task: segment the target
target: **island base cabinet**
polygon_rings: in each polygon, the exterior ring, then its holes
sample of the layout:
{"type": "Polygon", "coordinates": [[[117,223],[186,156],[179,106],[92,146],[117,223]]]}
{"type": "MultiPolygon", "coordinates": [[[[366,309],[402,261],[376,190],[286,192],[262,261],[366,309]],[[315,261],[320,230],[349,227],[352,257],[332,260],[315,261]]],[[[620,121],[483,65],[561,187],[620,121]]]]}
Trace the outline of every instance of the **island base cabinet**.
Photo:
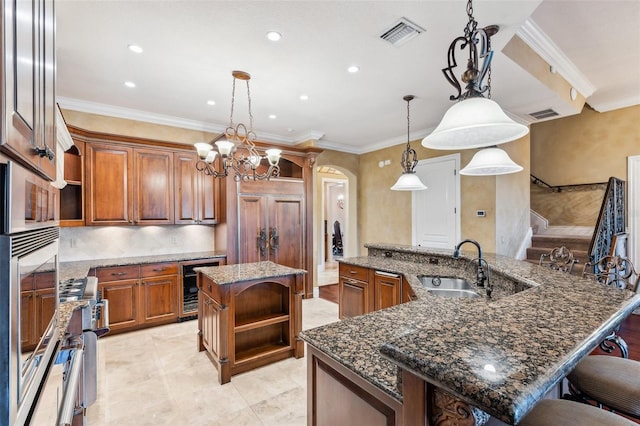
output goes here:
{"type": "Polygon", "coordinates": [[[403,425],[403,414],[401,402],[382,391],[314,348],[309,345],[308,350],[307,381],[308,385],[307,396],[307,426],[331,426],[350,423],[372,426],[384,426],[403,425]]]}
{"type": "Polygon", "coordinates": [[[219,285],[199,271],[198,275],[199,301],[199,313],[198,351],[204,351],[218,370],[218,379],[221,384],[229,382],[232,375],[251,370],[292,356],[297,358],[304,357],[304,344],[298,337],[301,327],[301,303],[303,291],[303,280],[301,274],[271,278],[264,280],[253,280],[232,284],[219,285]]]}

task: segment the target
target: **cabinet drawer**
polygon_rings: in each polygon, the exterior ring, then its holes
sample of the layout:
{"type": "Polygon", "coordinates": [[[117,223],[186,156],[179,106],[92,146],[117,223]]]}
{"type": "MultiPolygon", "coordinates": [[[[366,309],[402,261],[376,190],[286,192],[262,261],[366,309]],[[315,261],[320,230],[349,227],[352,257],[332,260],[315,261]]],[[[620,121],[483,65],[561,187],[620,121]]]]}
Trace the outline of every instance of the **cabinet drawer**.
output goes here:
{"type": "Polygon", "coordinates": [[[165,263],[145,264],[140,266],[140,277],[148,277],[168,275],[178,275],[178,263],[174,262],[163,262],[165,263]]]}
{"type": "Polygon", "coordinates": [[[340,263],[339,268],[339,275],[342,277],[359,280],[361,281],[368,282],[369,278],[368,279],[369,270],[368,268],[340,263]]]}
{"type": "Polygon", "coordinates": [[[139,278],[139,265],[130,265],[126,266],[109,267],[99,268],[96,269],[96,274],[99,283],[129,279],[135,279],[139,278]]]}

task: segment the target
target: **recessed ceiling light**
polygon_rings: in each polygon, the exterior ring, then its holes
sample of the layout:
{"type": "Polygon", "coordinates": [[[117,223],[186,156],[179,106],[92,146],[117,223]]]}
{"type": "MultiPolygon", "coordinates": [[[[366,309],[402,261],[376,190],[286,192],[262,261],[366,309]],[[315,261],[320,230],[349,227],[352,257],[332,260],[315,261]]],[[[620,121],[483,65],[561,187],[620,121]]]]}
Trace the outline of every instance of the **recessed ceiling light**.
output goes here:
{"type": "Polygon", "coordinates": [[[274,114],[270,114],[268,117],[270,118],[268,119],[275,119],[278,117],[274,114]]]}
{"type": "Polygon", "coordinates": [[[305,94],[301,94],[303,95],[300,95],[299,99],[305,101],[309,99],[309,96],[305,94]]]}
{"type": "Polygon", "coordinates": [[[282,36],[279,32],[273,31],[269,31],[267,34],[267,38],[272,41],[279,41],[282,37],[282,36]]]}
{"type": "Polygon", "coordinates": [[[214,100],[209,100],[208,99],[207,104],[212,106],[217,104],[216,103],[214,100]]]}
{"type": "Polygon", "coordinates": [[[359,67],[355,65],[352,65],[346,70],[350,73],[357,73],[359,71],[359,67]]]}
{"type": "Polygon", "coordinates": [[[125,81],[124,85],[127,87],[131,88],[135,88],[136,86],[136,84],[134,82],[130,81],[125,81]]]}
{"type": "Polygon", "coordinates": [[[141,53],[143,52],[143,48],[141,46],[134,44],[129,44],[128,47],[129,50],[135,53],[141,53]]]}

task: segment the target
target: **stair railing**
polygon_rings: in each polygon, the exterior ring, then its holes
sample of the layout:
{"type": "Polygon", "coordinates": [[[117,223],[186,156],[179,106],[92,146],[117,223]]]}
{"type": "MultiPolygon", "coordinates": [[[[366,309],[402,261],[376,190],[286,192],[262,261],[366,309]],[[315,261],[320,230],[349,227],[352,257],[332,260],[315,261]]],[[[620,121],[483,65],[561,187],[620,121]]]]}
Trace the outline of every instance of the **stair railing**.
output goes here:
{"type": "Polygon", "coordinates": [[[530,175],[531,182],[535,185],[547,189],[548,192],[559,192],[582,191],[604,189],[608,184],[608,182],[602,182],[581,184],[577,184],[561,185],[553,186],[533,175],[530,175]]]}
{"type": "Polygon", "coordinates": [[[589,248],[588,253],[591,262],[596,262],[600,259],[611,254],[615,236],[626,232],[625,181],[611,176],[608,181],[607,186],[592,239],[589,248]]]}

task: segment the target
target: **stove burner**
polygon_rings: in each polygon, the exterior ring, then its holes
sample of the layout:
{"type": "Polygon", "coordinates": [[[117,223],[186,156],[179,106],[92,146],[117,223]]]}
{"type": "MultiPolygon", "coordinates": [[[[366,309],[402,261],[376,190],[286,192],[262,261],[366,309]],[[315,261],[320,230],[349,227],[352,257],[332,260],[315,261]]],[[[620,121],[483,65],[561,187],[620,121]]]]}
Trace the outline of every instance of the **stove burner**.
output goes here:
{"type": "Polygon", "coordinates": [[[81,279],[71,279],[60,282],[59,287],[59,296],[60,302],[71,301],[82,299],[84,296],[85,290],[87,283],[86,277],[81,279]]]}

